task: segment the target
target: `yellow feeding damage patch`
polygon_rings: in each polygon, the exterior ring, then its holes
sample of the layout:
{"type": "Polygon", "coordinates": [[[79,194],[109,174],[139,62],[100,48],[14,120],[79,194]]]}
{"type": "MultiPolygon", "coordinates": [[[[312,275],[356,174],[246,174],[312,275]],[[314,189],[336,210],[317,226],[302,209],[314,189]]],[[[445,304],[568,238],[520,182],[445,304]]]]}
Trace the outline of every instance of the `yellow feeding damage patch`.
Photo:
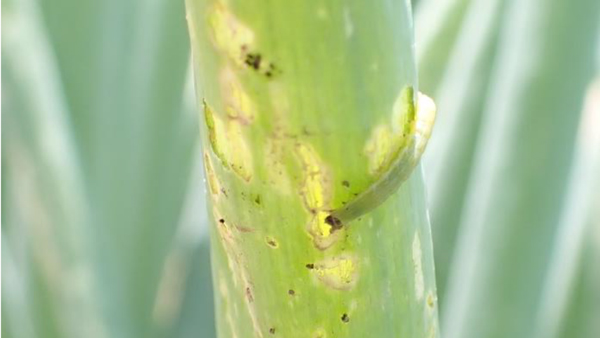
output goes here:
{"type": "Polygon", "coordinates": [[[323,182],[323,175],[319,172],[315,172],[311,173],[308,173],[305,180],[305,184],[302,190],[303,192],[305,203],[309,209],[314,210],[318,210],[324,206],[325,196],[325,188],[323,182]]]}
{"type": "Polygon", "coordinates": [[[211,30],[211,36],[214,44],[220,50],[232,61],[239,66],[243,66],[246,56],[247,51],[254,42],[254,33],[237,18],[222,1],[218,1],[209,12],[208,17],[209,26],[211,30]]]}
{"type": "Polygon", "coordinates": [[[312,230],[315,234],[321,237],[327,237],[331,235],[332,231],[332,227],[328,224],[325,222],[325,218],[330,214],[322,211],[318,211],[316,214],[315,219],[314,226],[312,230]]]}
{"type": "Polygon", "coordinates": [[[390,127],[386,124],[383,124],[376,127],[373,132],[366,145],[364,151],[368,158],[368,168],[370,175],[378,176],[384,173],[388,168],[392,160],[392,152],[394,140],[390,127]]]}
{"type": "Polygon", "coordinates": [[[231,68],[227,67],[221,72],[221,76],[220,80],[225,103],[227,116],[231,119],[237,120],[241,124],[246,125],[251,124],[254,120],[256,113],[255,105],[250,97],[243,87],[241,82],[231,68]]]}
{"type": "Polygon", "coordinates": [[[208,137],[211,148],[216,156],[220,159],[224,167],[228,168],[229,166],[225,157],[224,152],[222,148],[222,142],[220,142],[219,138],[223,133],[224,128],[221,121],[217,119],[212,109],[205,100],[203,103],[203,109],[206,127],[207,127],[208,137]]]}
{"type": "Polygon", "coordinates": [[[240,124],[230,120],[227,127],[227,148],[226,155],[233,171],[246,181],[250,181],[253,174],[253,168],[252,153],[244,137],[240,124]]]}
{"type": "Polygon", "coordinates": [[[314,211],[322,209],[325,205],[326,200],[329,200],[328,192],[325,186],[328,181],[319,157],[312,147],[301,143],[296,146],[296,151],[301,161],[304,171],[304,183],[302,188],[302,192],[305,204],[309,210],[314,211]]]}
{"type": "Polygon", "coordinates": [[[405,86],[400,92],[393,105],[392,118],[392,126],[394,129],[394,133],[403,137],[408,137],[412,133],[413,127],[413,123],[415,119],[414,89],[410,86],[405,86]]]}
{"type": "Polygon", "coordinates": [[[356,259],[353,256],[345,254],[340,256],[327,258],[315,264],[313,271],[319,281],[328,287],[338,290],[351,290],[355,285],[358,278],[358,271],[356,259]]]}
{"type": "Polygon", "coordinates": [[[212,160],[210,159],[210,155],[206,152],[204,152],[204,163],[206,179],[208,183],[209,189],[211,193],[213,196],[217,196],[219,192],[220,188],[220,185],[213,168],[212,164],[212,160]]]}
{"type": "Polygon", "coordinates": [[[341,231],[335,231],[341,228],[335,228],[331,223],[325,220],[330,216],[329,211],[331,200],[331,190],[329,174],[327,169],[316,152],[310,145],[299,143],[296,146],[296,153],[304,172],[304,177],[301,189],[301,194],[305,205],[312,215],[309,221],[308,228],[308,232],[312,238],[315,246],[321,250],[327,249],[339,239],[341,231]]]}
{"type": "Polygon", "coordinates": [[[215,154],[221,161],[224,167],[232,169],[236,174],[246,181],[250,181],[253,173],[253,167],[252,154],[246,140],[240,123],[235,120],[224,122],[217,116],[208,104],[204,101],[204,107],[205,121],[207,128],[209,141],[212,149],[215,154]]]}

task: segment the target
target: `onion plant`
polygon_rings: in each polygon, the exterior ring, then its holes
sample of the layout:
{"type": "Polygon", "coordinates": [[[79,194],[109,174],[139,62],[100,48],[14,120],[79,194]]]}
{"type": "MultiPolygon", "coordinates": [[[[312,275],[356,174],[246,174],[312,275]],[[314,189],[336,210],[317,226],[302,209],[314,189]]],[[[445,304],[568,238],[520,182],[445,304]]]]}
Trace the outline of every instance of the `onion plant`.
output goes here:
{"type": "Polygon", "coordinates": [[[252,1],[188,0],[187,11],[201,123],[204,162],[211,221],[212,264],[216,303],[217,330],[220,337],[438,337],[436,294],[431,241],[420,170],[414,171],[430,135],[436,111],[432,100],[417,92],[410,4],[404,1],[252,1]]]}

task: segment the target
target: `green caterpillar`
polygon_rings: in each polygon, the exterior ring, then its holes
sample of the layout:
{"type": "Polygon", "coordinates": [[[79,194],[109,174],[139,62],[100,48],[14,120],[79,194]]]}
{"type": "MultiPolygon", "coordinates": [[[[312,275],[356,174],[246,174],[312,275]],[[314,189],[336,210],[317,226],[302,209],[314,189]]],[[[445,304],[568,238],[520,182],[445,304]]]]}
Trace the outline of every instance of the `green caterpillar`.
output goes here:
{"type": "Polygon", "coordinates": [[[434,101],[423,93],[418,93],[415,105],[412,87],[406,87],[401,93],[394,107],[393,126],[396,147],[391,149],[388,155],[389,159],[384,171],[375,182],[368,188],[342,207],[332,211],[325,221],[334,229],[338,229],[349,222],[373,210],[387,200],[401,185],[410,175],[418,163],[425,149],[429,139],[435,122],[436,108],[434,101]]]}

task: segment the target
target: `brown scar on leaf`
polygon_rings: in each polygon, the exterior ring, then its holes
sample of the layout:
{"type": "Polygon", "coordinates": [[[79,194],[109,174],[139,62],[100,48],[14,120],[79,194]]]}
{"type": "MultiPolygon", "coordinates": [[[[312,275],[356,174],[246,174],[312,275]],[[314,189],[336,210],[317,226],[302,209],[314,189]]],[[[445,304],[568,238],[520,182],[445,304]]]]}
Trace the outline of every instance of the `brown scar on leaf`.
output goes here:
{"type": "Polygon", "coordinates": [[[266,243],[272,248],[274,248],[274,249],[279,247],[279,246],[278,242],[272,237],[268,236],[265,239],[266,243]]]}
{"type": "Polygon", "coordinates": [[[240,232],[245,233],[253,233],[255,230],[253,228],[247,227],[236,225],[235,224],[235,228],[240,232]]]}
{"type": "Polygon", "coordinates": [[[222,217],[217,208],[213,207],[213,217],[218,222],[217,227],[218,233],[226,255],[228,265],[233,277],[233,282],[235,286],[244,285],[243,291],[246,305],[254,330],[258,337],[262,337],[260,324],[258,320],[254,303],[254,295],[252,289],[252,283],[246,265],[245,258],[236,241],[236,238],[232,232],[226,220],[222,217]]]}
{"type": "Polygon", "coordinates": [[[253,303],[254,302],[254,298],[252,290],[250,286],[246,286],[245,290],[245,294],[247,299],[249,303],[253,303]]]}
{"type": "Polygon", "coordinates": [[[257,52],[253,53],[248,53],[246,54],[244,62],[247,66],[255,71],[264,75],[268,78],[281,74],[281,71],[273,62],[267,61],[264,58],[260,53],[257,52]]]}

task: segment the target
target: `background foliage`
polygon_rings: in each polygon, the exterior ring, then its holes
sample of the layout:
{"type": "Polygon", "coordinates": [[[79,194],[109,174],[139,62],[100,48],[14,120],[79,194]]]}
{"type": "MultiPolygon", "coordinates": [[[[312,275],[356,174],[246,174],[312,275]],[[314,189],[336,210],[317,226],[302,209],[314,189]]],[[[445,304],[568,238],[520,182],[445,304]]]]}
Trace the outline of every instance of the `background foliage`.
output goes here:
{"type": "Polygon", "coordinates": [[[598,248],[598,219],[592,215],[598,204],[598,142],[599,124],[598,92],[590,84],[598,68],[598,26],[600,15],[600,2],[583,0],[567,3],[559,0],[497,1],[443,1],[422,11],[418,20],[423,34],[420,47],[422,86],[433,91],[441,111],[437,129],[426,159],[426,167],[430,169],[429,188],[443,331],[446,337],[593,337],[599,334],[597,323],[590,319],[598,316],[598,310],[572,300],[577,294],[593,304],[598,304],[598,270],[586,255],[598,248]],[[584,287],[595,279],[596,287],[584,287]],[[589,103],[584,108],[586,90],[589,103]]]}
{"type": "MultiPolygon", "coordinates": [[[[197,136],[198,125],[192,88],[183,2],[162,0],[7,0],[2,2],[2,322],[2,334],[9,337],[214,337],[204,201],[197,136]]],[[[443,337],[600,337],[600,239],[600,125],[599,44],[600,2],[593,0],[423,0],[414,5],[421,90],[437,99],[439,118],[425,162],[434,240],[443,337]]]]}
{"type": "Polygon", "coordinates": [[[197,159],[197,117],[189,72],[189,49],[182,1],[140,1],[16,0],[3,2],[2,20],[3,98],[3,163],[2,248],[4,280],[3,287],[3,334],[16,337],[102,337],[209,336],[213,334],[211,312],[202,313],[202,309],[210,309],[211,298],[207,241],[202,228],[204,213],[203,189],[197,159]]]}

